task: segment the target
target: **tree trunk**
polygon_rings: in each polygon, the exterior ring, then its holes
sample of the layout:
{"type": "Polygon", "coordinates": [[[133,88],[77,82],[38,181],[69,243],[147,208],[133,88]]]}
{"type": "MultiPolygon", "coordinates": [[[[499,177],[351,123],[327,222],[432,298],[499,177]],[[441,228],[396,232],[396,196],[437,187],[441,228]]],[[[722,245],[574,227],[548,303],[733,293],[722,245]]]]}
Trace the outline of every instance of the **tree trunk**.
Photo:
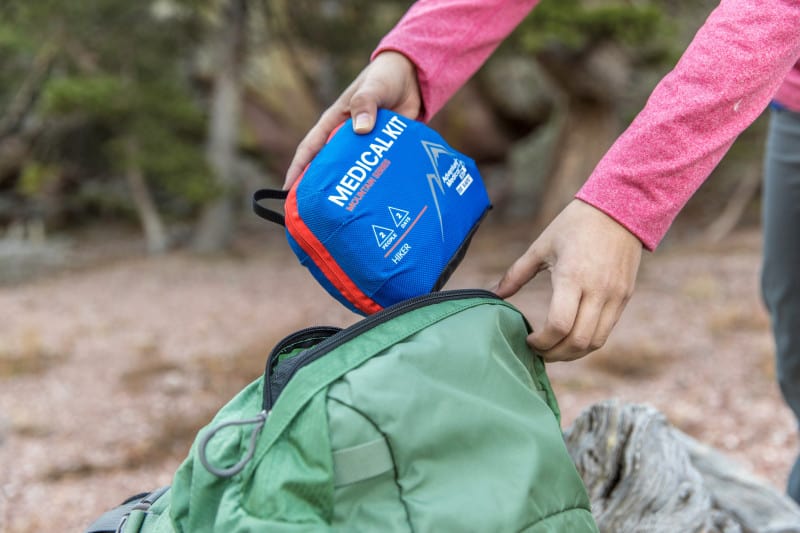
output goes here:
{"type": "Polygon", "coordinates": [[[621,405],[615,402],[605,402],[591,407],[578,418],[565,435],[567,446],[589,493],[593,513],[601,532],[636,532],[659,533],[690,532],[723,533],[783,533],[800,532],[800,508],[793,501],[747,473],[717,452],[700,444],[670,425],[662,414],[650,407],[639,405],[621,405]]]}
{"type": "Polygon", "coordinates": [[[152,254],[162,253],[168,249],[168,240],[165,228],[150,191],[138,161],[138,146],[135,140],[130,138],[125,141],[126,161],[125,175],[138,216],[144,233],[148,252],[152,254]]]}
{"type": "Polygon", "coordinates": [[[534,225],[537,230],[543,229],[569,203],[613,142],[619,130],[619,124],[613,106],[603,102],[573,101],[567,104],[560,139],[557,143],[557,154],[555,168],[545,181],[534,225]]]}
{"type": "Polygon", "coordinates": [[[556,166],[545,182],[535,223],[536,230],[544,228],[570,201],[619,134],[620,125],[616,110],[616,104],[625,93],[631,72],[630,58],[626,52],[613,43],[598,43],[584,50],[575,51],[562,47],[549,48],[536,54],[540,65],[564,95],[565,115],[560,141],[557,145],[556,166]]]}
{"type": "Polygon", "coordinates": [[[221,27],[215,44],[216,72],[212,95],[207,147],[206,154],[220,189],[220,195],[206,207],[199,222],[194,242],[195,250],[208,253],[220,251],[229,246],[235,227],[240,184],[235,169],[242,102],[242,73],[245,56],[246,42],[247,0],[229,0],[224,3],[221,27]]]}
{"type": "Polygon", "coordinates": [[[4,138],[19,132],[25,120],[34,108],[42,89],[47,81],[52,67],[57,57],[57,48],[50,43],[46,43],[39,50],[23,82],[11,101],[4,115],[0,117],[0,139],[4,138]]]}

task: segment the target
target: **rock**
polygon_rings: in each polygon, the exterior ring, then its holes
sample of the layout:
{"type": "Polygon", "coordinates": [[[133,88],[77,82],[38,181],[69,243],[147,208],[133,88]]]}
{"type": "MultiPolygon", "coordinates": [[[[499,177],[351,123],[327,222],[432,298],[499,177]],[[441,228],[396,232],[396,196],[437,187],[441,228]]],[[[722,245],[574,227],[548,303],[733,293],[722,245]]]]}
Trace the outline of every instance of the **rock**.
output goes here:
{"type": "Polygon", "coordinates": [[[21,234],[22,226],[14,226],[8,229],[7,237],[0,237],[0,283],[10,283],[19,281],[50,270],[62,267],[66,264],[69,249],[67,244],[61,240],[51,239],[45,239],[43,235],[36,232],[21,234]]]}
{"type": "Polygon", "coordinates": [[[491,59],[480,72],[479,78],[484,95],[501,115],[514,118],[515,121],[523,121],[532,126],[546,121],[557,100],[557,92],[540,69],[535,59],[529,56],[498,56],[491,59]]]}

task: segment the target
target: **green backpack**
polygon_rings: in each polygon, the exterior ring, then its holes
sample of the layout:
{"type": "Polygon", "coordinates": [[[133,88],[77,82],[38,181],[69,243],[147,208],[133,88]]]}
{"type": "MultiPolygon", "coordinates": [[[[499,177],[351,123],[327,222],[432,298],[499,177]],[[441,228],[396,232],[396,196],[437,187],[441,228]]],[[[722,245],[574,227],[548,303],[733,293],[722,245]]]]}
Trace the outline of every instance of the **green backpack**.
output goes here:
{"type": "Polygon", "coordinates": [[[169,488],[138,496],[100,518],[88,531],[155,532],[457,532],[597,532],[587,493],[567,451],[560,430],[558,409],[542,360],[526,347],[527,322],[516,309],[485,290],[461,290],[435,293],[396,304],[345,329],[317,327],[300,330],[281,341],[268,358],[265,375],[249,385],[221,409],[209,426],[202,430],[169,488]]]}

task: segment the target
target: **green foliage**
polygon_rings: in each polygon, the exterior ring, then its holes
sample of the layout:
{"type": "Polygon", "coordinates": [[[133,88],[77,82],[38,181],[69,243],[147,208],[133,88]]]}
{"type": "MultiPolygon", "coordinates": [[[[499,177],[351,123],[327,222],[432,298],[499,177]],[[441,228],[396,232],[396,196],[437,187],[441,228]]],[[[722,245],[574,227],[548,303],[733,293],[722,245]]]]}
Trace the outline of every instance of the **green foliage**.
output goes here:
{"type": "Polygon", "coordinates": [[[285,3],[289,20],[296,37],[308,46],[322,50],[334,51],[338,55],[348,55],[352,53],[363,53],[365,49],[369,52],[411,3],[407,0],[390,0],[379,2],[372,0],[353,0],[345,2],[330,1],[321,6],[319,0],[296,0],[285,3]]]}
{"type": "Polygon", "coordinates": [[[11,50],[19,50],[24,44],[30,49],[34,49],[33,42],[15,27],[5,26],[0,26],[0,50],[10,51],[11,50]]]}
{"type": "Polygon", "coordinates": [[[204,157],[205,115],[190,78],[190,67],[206,27],[198,8],[209,4],[209,0],[156,0],[133,2],[126,0],[83,0],[72,2],[53,0],[3,0],[0,17],[0,105],[9,102],[45,46],[56,51],[55,65],[40,90],[36,113],[39,120],[56,125],[69,124],[59,140],[53,132],[60,128],[47,128],[48,134],[33,150],[40,161],[27,165],[18,181],[18,193],[32,194],[39,189],[47,169],[68,167],[87,182],[103,176],[105,180],[118,179],[130,165],[137,165],[165,207],[176,204],[198,206],[217,193],[204,157]],[[136,158],[123,156],[119,146],[131,140],[139,149],[136,158]],[[74,143],[75,138],[92,138],[92,143],[74,143]]]}
{"type": "Polygon", "coordinates": [[[59,178],[59,169],[55,165],[45,164],[35,160],[30,160],[24,167],[16,187],[17,192],[23,196],[28,197],[34,197],[41,193],[47,186],[56,182],[59,178]]]}
{"type": "Polygon", "coordinates": [[[46,85],[42,98],[41,107],[45,114],[50,116],[78,113],[91,115],[91,118],[101,118],[107,120],[114,120],[131,114],[132,102],[121,79],[106,74],[90,75],[78,75],[53,79],[46,85]]]}
{"type": "Polygon", "coordinates": [[[135,83],[128,80],[103,74],[96,76],[77,76],[55,80],[48,85],[42,100],[42,110],[49,116],[80,114],[88,120],[100,124],[111,133],[106,152],[109,168],[122,173],[131,166],[139,168],[164,192],[183,197],[189,204],[201,204],[213,197],[216,191],[202,152],[201,145],[204,132],[204,116],[178,86],[157,80],[135,83]],[[139,152],[136,158],[128,157],[120,147],[131,138],[135,139],[139,152]]]}
{"type": "Polygon", "coordinates": [[[54,79],[46,86],[41,105],[43,111],[49,115],[61,115],[79,113],[110,123],[123,121],[129,124],[139,117],[152,117],[178,131],[201,133],[204,126],[204,116],[199,107],[195,105],[183,88],[175,84],[160,80],[146,81],[131,80],[123,77],[105,74],[87,75],[78,75],[54,79]]]}
{"type": "Polygon", "coordinates": [[[40,45],[35,42],[34,36],[26,32],[20,25],[9,23],[10,5],[0,4],[0,110],[5,109],[14,94],[19,81],[23,79],[37,50],[40,45]]]}
{"type": "Polygon", "coordinates": [[[42,44],[51,40],[49,35],[53,30],[52,19],[47,19],[47,14],[55,2],[38,0],[27,1],[23,0],[4,0],[0,7],[0,50],[6,53],[26,53],[30,54],[36,51],[42,44]]]}
{"type": "Polygon", "coordinates": [[[170,127],[168,122],[140,118],[133,126],[137,142],[138,152],[133,158],[125,150],[123,144],[127,139],[117,138],[108,143],[107,150],[111,160],[111,165],[121,171],[130,166],[138,167],[148,176],[161,178],[158,183],[158,189],[168,197],[175,196],[182,205],[196,206],[204,203],[214,197],[218,191],[204,158],[198,155],[197,147],[193,144],[185,142],[175,130],[170,127]]]}
{"type": "Polygon", "coordinates": [[[323,2],[316,0],[262,0],[270,30],[280,39],[292,46],[311,51],[315,56],[323,58],[334,67],[332,71],[335,76],[336,93],[344,89],[364,66],[370,54],[380,40],[401,17],[413,2],[409,0],[327,0],[323,2]]]}
{"type": "Polygon", "coordinates": [[[563,46],[576,51],[583,50],[604,41],[613,41],[642,53],[650,53],[654,48],[663,49],[668,46],[666,42],[672,33],[672,29],[665,19],[663,9],[656,0],[634,3],[623,0],[614,0],[600,3],[581,0],[542,0],[530,17],[527,18],[515,33],[516,44],[529,52],[535,53],[548,46],[555,45],[563,46]]]}

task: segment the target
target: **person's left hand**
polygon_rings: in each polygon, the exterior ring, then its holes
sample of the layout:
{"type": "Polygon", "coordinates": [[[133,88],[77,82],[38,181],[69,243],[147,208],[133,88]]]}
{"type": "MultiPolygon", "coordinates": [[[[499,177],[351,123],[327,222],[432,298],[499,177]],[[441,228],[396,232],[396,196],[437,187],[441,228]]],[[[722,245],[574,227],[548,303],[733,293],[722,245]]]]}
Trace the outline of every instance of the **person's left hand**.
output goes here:
{"type": "Polygon", "coordinates": [[[506,298],[514,294],[538,273],[544,270],[551,271],[552,295],[545,325],[528,336],[528,344],[548,361],[565,361],[577,359],[603,346],[632,294],[641,257],[642,242],[624,227],[603,212],[579,200],[573,200],[549,225],[522,256],[510,267],[494,290],[499,296],[506,298]]]}

